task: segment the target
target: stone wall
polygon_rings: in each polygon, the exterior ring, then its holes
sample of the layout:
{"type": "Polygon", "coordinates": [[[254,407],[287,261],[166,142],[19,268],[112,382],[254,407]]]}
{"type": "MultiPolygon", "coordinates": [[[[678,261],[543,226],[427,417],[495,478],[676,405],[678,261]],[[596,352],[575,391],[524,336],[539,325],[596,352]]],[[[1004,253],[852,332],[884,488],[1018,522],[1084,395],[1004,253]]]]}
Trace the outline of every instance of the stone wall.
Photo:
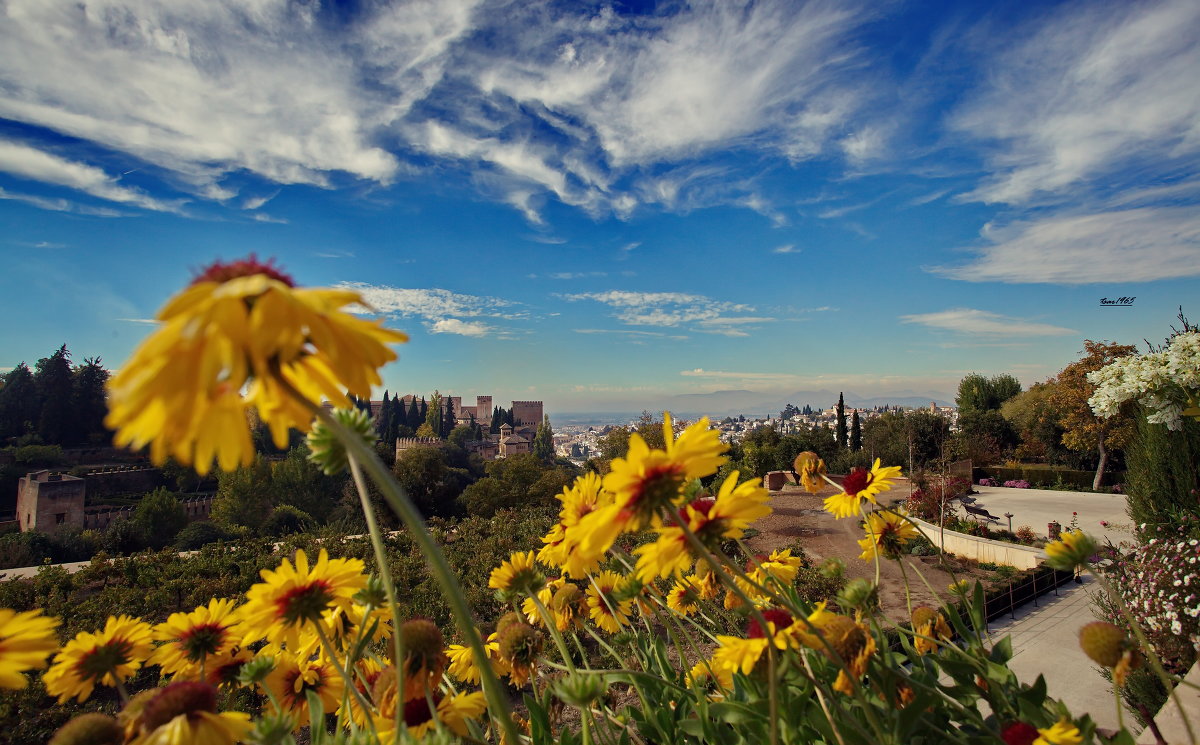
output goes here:
{"type": "Polygon", "coordinates": [[[934,525],[910,516],[913,521],[933,544],[954,555],[982,562],[1011,566],[1021,569],[1031,569],[1041,564],[1045,557],[1045,553],[1041,549],[1007,542],[993,540],[942,529],[934,525]]]}
{"type": "Polygon", "coordinates": [[[161,470],[157,468],[131,466],[99,469],[85,474],[84,478],[87,483],[87,494],[94,499],[120,494],[146,493],[164,485],[164,481],[161,470]]]}
{"type": "Polygon", "coordinates": [[[30,473],[18,480],[17,519],[23,532],[37,530],[46,533],[54,533],[65,526],[82,524],[86,489],[85,479],[44,470],[30,473]]]}
{"type": "Polygon", "coordinates": [[[523,424],[536,426],[542,422],[543,416],[543,401],[512,401],[512,407],[514,422],[519,425],[523,424]]]}

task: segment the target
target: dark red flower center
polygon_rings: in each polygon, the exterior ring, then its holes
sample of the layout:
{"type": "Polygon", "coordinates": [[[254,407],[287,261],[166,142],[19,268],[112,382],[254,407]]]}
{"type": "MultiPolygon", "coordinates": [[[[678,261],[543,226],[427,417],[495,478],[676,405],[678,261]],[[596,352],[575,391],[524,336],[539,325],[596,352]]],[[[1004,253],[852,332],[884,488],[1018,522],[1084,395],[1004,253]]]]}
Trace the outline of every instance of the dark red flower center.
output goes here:
{"type": "MultiPolygon", "coordinates": [[[[769,623],[774,624],[776,631],[788,628],[793,624],[794,620],[790,613],[782,609],[770,609],[762,611],[763,618],[769,623]]],[[[748,638],[765,638],[766,634],[764,629],[761,626],[757,618],[751,618],[747,625],[746,633],[748,638]]]]}
{"type": "Polygon", "coordinates": [[[1031,725],[1023,722],[1016,722],[1009,725],[1002,730],[1001,736],[1006,745],[1031,745],[1039,736],[1038,730],[1031,725]]]}
{"type": "Polygon", "coordinates": [[[265,262],[259,261],[253,253],[246,258],[230,262],[217,261],[207,267],[195,277],[192,284],[203,282],[213,282],[222,283],[236,278],[258,274],[263,274],[290,287],[294,287],[295,283],[289,275],[283,273],[278,267],[274,266],[274,259],[270,259],[265,262]]]}
{"type": "Polygon", "coordinates": [[[640,481],[627,507],[636,514],[648,515],[661,505],[667,505],[676,499],[683,481],[682,469],[678,466],[671,464],[648,469],[640,481]]]}
{"type": "Polygon", "coordinates": [[[223,625],[215,623],[208,623],[195,626],[181,634],[179,642],[189,660],[196,662],[207,656],[215,654],[220,648],[228,631],[223,625]]]}
{"type": "Polygon", "coordinates": [[[106,674],[114,672],[117,667],[128,663],[131,659],[132,645],[128,640],[117,638],[106,644],[100,645],[81,656],[75,667],[76,671],[83,677],[90,677],[98,679],[106,674]]]}
{"type": "MultiPolygon", "coordinates": [[[[434,716],[426,697],[422,696],[410,700],[404,703],[403,716],[406,726],[415,727],[430,721],[434,716]]],[[[443,695],[438,692],[434,692],[431,697],[435,707],[440,701],[443,695]]]]}
{"type": "Polygon", "coordinates": [[[327,582],[320,580],[301,586],[295,587],[281,595],[275,602],[280,620],[288,624],[299,623],[306,621],[316,621],[327,608],[334,596],[331,588],[327,582]]]}
{"type": "Polygon", "coordinates": [[[857,468],[844,478],[842,486],[844,493],[851,496],[856,496],[862,491],[869,486],[873,479],[871,472],[861,468],[857,468]]]}

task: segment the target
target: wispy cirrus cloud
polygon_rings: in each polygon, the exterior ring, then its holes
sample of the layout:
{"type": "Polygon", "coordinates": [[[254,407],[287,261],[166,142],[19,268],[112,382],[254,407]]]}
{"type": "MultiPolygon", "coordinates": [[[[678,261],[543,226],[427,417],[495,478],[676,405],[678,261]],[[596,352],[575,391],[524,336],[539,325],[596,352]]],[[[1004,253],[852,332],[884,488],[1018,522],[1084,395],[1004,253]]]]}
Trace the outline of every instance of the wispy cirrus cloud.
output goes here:
{"type": "Polygon", "coordinates": [[[963,265],[930,267],[928,271],[954,279],[977,282],[1081,284],[1123,282],[1141,282],[1184,277],[1200,276],[1200,214],[1195,207],[1145,207],[1092,214],[1051,215],[1013,223],[1002,227],[989,226],[984,232],[985,245],[971,249],[978,255],[963,265]]]}
{"type": "Polygon", "coordinates": [[[1200,44],[1200,5],[1184,0],[1174,2],[1065,4],[1047,16],[1037,15],[1004,35],[1002,42],[990,41],[992,53],[983,57],[985,74],[948,121],[952,129],[984,143],[990,177],[960,199],[1021,205],[1036,200],[1078,199],[1080,188],[1113,190],[1145,177],[1148,170],[1162,174],[1196,169],[1200,155],[1200,44]]]}
{"type": "Polygon", "coordinates": [[[179,212],[182,205],[178,202],[166,202],[152,197],[138,190],[120,185],[117,177],[111,176],[99,168],[62,157],[56,154],[18,142],[0,140],[0,170],[22,178],[71,188],[105,200],[156,211],[179,212]]]}
{"type": "Polygon", "coordinates": [[[473,337],[508,333],[504,329],[481,319],[522,317],[524,313],[513,310],[515,303],[495,297],[469,295],[438,288],[424,289],[395,287],[357,282],[342,282],[336,286],[357,291],[372,310],[389,315],[421,319],[430,333],[459,335],[473,337]]]}
{"type": "Polygon", "coordinates": [[[716,300],[702,295],[674,292],[646,292],[612,290],[604,292],[568,294],[560,296],[571,302],[592,301],[606,305],[612,309],[614,318],[627,325],[672,328],[687,327],[694,332],[740,337],[749,336],[745,328],[775,321],[772,317],[742,315],[756,311],[752,305],[716,300]]]}
{"type": "Polygon", "coordinates": [[[131,213],[122,212],[118,210],[81,204],[62,198],[50,198],[10,191],[0,188],[0,199],[21,202],[44,210],[80,214],[97,217],[121,217],[130,216],[131,213]]]}
{"type": "Polygon", "coordinates": [[[1055,336],[1077,334],[1075,330],[1063,327],[1006,316],[983,310],[964,308],[956,308],[932,313],[914,314],[900,316],[901,323],[916,324],[936,329],[960,333],[993,336],[1055,336]]]}
{"type": "MultiPolygon", "coordinates": [[[[743,6],[714,0],[663,6],[643,14],[618,13],[608,6],[486,3],[481,0],[424,0],[354,4],[353,8],[272,0],[253,3],[112,0],[80,6],[69,0],[9,0],[0,35],[0,117],[87,141],[162,177],[165,185],[206,200],[232,201],[252,176],[273,184],[337,185],[342,175],[385,185],[425,168],[456,168],[489,197],[513,206],[538,225],[546,197],[598,214],[627,216],[642,204],[685,210],[716,204],[737,205],[760,212],[779,225],[788,219],[747,179],[696,179],[663,174],[700,157],[737,148],[799,161],[828,154],[856,162],[878,150],[879,130],[853,120],[871,97],[855,32],[874,17],[870,4],[768,0],[743,6]]],[[[240,206],[256,210],[264,197],[250,196],[240,206]]]]}
{"type": "Polygon", "coordinates": [[[803,250],[797,247],[793,244],[785,244],[772,249],[772,253],[779,254],[790,254],[799,253],[803,250]]]}

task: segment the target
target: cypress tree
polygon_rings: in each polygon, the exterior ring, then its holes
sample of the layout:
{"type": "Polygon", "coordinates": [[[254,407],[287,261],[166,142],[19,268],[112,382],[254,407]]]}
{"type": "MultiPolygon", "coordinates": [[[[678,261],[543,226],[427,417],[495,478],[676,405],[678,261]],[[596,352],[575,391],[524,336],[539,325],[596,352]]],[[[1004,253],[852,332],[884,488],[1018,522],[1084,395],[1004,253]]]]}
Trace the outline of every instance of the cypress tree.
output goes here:
{"type": "Polygon", "coordinates": [[[453,400],[449,395],[444,398],[445,404],[445,412],[443,428],[443,436],[447,438],[457,425],[457,417],[454,408],[453,400]]]}
{"type": "Polygon", "coordinates": [[[544,415],[543,420],[539,425],[537,429],[533,444],[533,454],[543,461],[550,461],[554,458],[553,435],[548,415],[544,415]]]}
{"type": "Polygon", "coordinates": [[[376,431],[380,438],[386,440],[387,431],[391,425],[391,410],[389,392],[386,388],[381,403],[379,416],[375,423],[376,427],[376,431]]]}
{"type": "Polygon", "coordinates": [[[856,409],[852,414],[850,435],[849,444],[851,450],[858,451],[862,449],[862,433],[859,415],[856,409]]]}
{"type": "Polygon", "coordinates": [[[73,422],[71,426],[74,441],[82,443],[100,442],[108,438],[108,432],[103,423],[107,410],[105,384],[111,374],[103,366],[100,357],[85,359],[84,364],[76,367],[72,370],[73,380],[72,403],[73,422]]]}
{"type": "Polygon", "coordinates": [[[405,424],[414,431],[419,427],[423,420],[417,400],[417,396],[413,393],[407,413],[405,424]]]}
{"type": "Polygon", "coordinates": [[[499,433],[502,420],[501,408],[497,406],[493,409],[492,419],[489,430],[490,433],[495,434],[499,433]]]}
{"type": "Polygon", "coordinates": [[[428,405],[423,395],[420,400],[418,428],[420,424],[426,421],[428,413],[428,405]]]}
{"type": "Polygon", "coordinates": [[[839,392],[839,398],[836,409],[837,419],[835,435],[837,443],[840,447],[844,448],[848,446],[847,427],[847,422],[843,394],[839,392]]]}

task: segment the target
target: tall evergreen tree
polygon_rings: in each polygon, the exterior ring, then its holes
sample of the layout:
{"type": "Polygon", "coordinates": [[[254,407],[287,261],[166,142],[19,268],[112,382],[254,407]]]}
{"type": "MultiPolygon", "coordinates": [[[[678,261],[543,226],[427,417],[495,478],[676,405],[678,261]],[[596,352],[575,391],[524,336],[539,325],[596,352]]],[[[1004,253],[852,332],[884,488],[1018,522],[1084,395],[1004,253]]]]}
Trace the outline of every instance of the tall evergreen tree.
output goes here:
{"type": "Polygon", "coordinates": [[[48,358],[41,359],[37,362],[34,377],[41,406],[39,414],[37,431],[46,444],[63,444],[70,435],[72,414],[71,410],[73,383],[69,352],[64,344],[48,358]]]}
{"type": "Polygon", "coordinates": [[[105,385],[111,373],[104,368],[100,357],[85,359],[84,364],[75,367],[72,372],[73,381],[72,400],[72,441],[82,444],[98,444],[107,439],[108,432],[103,423],[107,411],[105,385]]]}
{"type": "Polygon", "coordinates": [[[450,433],[454,430],[457,425],[457,416],[454,408],[453,399],[449,396],[444,397],[445,409],[445,414],[442,428],[443,436],[448,437],[450,433]]]}
{"type": "Polygon", "coordinates": [[[423,396],[420,398],[419,411],[419,420],[416,427],[419,429],[420,425],[426,422],[428,414],[428,404],[423,396]]]}
{"type": "Polygon", "coordinates": [[[0,439],[18,437],[36,429],[40,410],[37,388],[32,372],[25,362],[21,362],[4,376],[4,386],[0,390],[0,439]]]}
{"type": "Polygon", "coordinates": [[[548,415],[544,415],[543,420],[538,426],[533,443],[533,454],[543,461],[550,461],[554,458],[553,435],[550,422],[548,415]]]}
{"type": "Polygon", "coordinates": [[[411,399],[406,418],[406,425],[411,429],[415,431],[423,421],[423,418],[420,411],[420,407],[418,403],[417,396],[414,394],[411,399]]]}
{"type": "Polygon", "coordinates": [[[376,431],[380,438],[386,440],[387,431],[391,424],[391,410],[389,392],[386,388],[381,403],[379,415],[376,421],[376,431]]]}
{"type": "Polygon", "coordinates": [[[837,419],[836,426],[835,435],[838,445],[843,448],[847,447],[848,443],[847,430],[847,422],[845,410],[844,397],[842,393],[839,393],[839,399],[836,408],[837,419]]]}
{"type": "Polygon", "coordinates": [[[852,413],[849,443],[850,450],[857,451],[862,450],[862,430],[859,415],[857,409],[852,413]]]}
{"type": "Polygon", "coordinates": [[[515,414],[515,407],[507,410],[504,415],[504,421],[511,426],[516,427],[515,414]]]}
{"type": "Polygon", "coordinates": [[[501,407],[498,406],[494,407],[489,433],[496,434],[500,432],[500,426],[503,421],[503,411],[501,407]]]}

